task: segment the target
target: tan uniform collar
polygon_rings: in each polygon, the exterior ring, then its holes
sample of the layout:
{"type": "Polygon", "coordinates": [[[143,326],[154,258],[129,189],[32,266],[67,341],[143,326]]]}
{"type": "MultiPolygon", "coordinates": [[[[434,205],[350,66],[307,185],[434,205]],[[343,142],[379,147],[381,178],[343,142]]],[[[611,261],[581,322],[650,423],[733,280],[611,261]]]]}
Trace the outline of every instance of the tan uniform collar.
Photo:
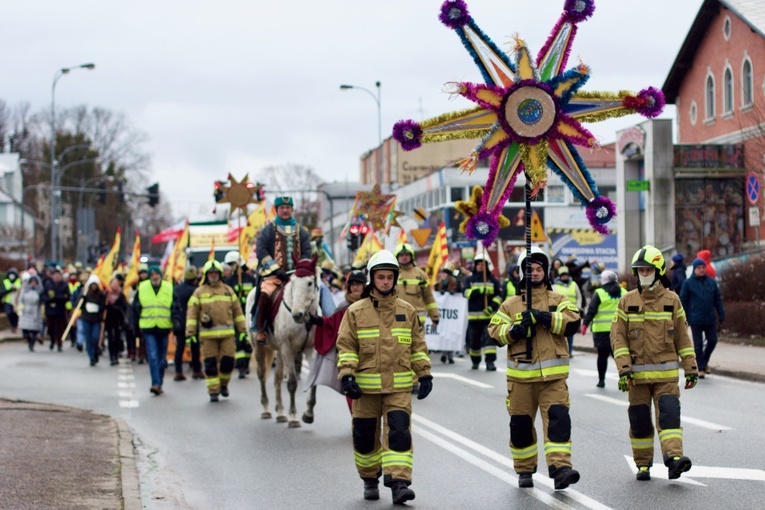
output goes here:
{"type": "Polygon", "coordinates": [[[383,298],[379,298],[371,294],[370,294],[369,298],[372,302],[375,309],[382,310],[392,310],[395,306],[397,295],[395,288],[389,295],[383,298]]]}

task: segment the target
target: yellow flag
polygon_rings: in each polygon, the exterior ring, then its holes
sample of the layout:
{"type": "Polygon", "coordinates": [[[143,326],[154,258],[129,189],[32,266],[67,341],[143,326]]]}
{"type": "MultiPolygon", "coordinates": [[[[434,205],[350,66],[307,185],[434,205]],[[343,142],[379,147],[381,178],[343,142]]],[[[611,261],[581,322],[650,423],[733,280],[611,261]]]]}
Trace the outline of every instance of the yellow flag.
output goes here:
{"type": "Polygon", "coordinates": [[[214,239],[212,239],[212,243],[210,251],[208,255],[208,262],[214,260],[215,260],[215,244],[214,239]]]}
{"type": "Polygon", "coordinates": [[[187,219],[185,228],[174,249],[175,254],[174,261],[174,268],[172,272],[172,277],[175,282],[181,281],[184,277],[184,274],[187,263],[187,256],[186,251],[189,241],[189,224],[187,219]]]}
{"type": "Polygon", "coordinates": [[[128,297],[133,285],[138,282],[138,272],[140,264],[141,245],[140,240],[140,234],[137,229],[129,268],[125,281],[123,292],[127,298],[128,297]]]}
{"type": "Polygon", "coordinates": [[[431,285],[435,285],[437,281],[439,271],[443,264],[448,258],[448,249],[445,222],[441,222],[437,231],[436,235],[428,260],[426,269],[431,285]]]}
{"type": "Polygon", "coordinates": [[[172,275],[173,275],[176,262],[177,242],[171,251],[164,268],[163,280],[172,283],[172,275]]]}
{"type": "Polygon", "coordinates": [[[408,239],[405,228],[401,228],[399,234],[399,236],[397,240],[397,246],[408,243],[408,239]]]}
{"type": "Polygon", "coordinates": [[[246,226],[242,230],[240,234],[240,255],[246,262],[250,258],[253,248],[253,243],[257,237],[258,233],[266,223],[267,219],[265,209],[265,202],[256,205],[252,213],[248,217],[246,226]]]}
{"type": "Polygon", "coordinates": [[[95,274],[100,278],[102,288],[107,288],[113,276],[114,266],[120,249],[121,233],[121,228],[118,227],[113,244],[110,250],[104,258],[99,271],[95,274]]]}
{"type": "Polygon", "coordinates": [[[353,263],[366,263],[373,254],[383,249],[383,244],[372,230],[370,229],[359,248],[353,263]]]}

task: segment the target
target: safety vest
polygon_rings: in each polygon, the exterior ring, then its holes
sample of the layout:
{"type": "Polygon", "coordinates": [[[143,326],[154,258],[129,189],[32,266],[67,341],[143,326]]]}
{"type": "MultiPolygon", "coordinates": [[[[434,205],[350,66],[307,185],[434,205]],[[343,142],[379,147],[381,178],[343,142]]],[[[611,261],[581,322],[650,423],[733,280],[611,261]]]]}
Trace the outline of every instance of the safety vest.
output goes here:
{"type": "Polygon", "coordinates": [[[6,294],[3,299],[4,303],[12,304],[14,297],[12,293],[13,290],[17,290],[21,287],[21,282],[19,278],[18,278],[13,282],[6,278],[3,282],[4,287],[6,294]]]}
{"type": "Polygon", "coordinates": [[[163,281],[160,284],[159,291],[155,292],[150,280],[146,280],[139,285],[138,290],[138,298],[141,305],[141,313],[139,321],[139,326],[141,330],[155,328],[172,330],[171,309],[173,297],[173,291],[172,286],[169,282],[163,281]]]}
{"type": "Polygon", "coordinates": [[[621,288],[620,297],[612,297],[608,292],[601,288],[597,288],[595,292],[600,301],[596,315],[595,315],[590,329],[594,333],[609,332],[611,327],[613,316],[617,308],[618,303],[622,296],[627,293],[627,289],[621,288]]]}
{"type": "Polygon", "coordinates": [[[572,281],[567,285],[557,283],[553,286],[553,290],[567,297],[570,302],[578,306],[577,299],[576,286],[577,284],[572,281]]]}
{"type": "Polygon", "coordinates": [[[510,297],[514,296],[517,294],[517,290],[515,286],[511,280],[508,280],[506,284],[506,290],[505,297],[506,299],[510,297]]]}

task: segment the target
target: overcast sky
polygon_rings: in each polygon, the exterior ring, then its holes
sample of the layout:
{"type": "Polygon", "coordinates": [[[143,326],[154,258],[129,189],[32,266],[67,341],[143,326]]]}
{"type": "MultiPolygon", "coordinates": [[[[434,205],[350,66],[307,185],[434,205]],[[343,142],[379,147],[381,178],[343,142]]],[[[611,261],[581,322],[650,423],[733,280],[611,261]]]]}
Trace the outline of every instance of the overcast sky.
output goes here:
{"type": "MultiPolygon", "coordinates": [[[[481,82],[481,76],[455,33],[437,21],[442,0],[218,0],[135,0],[118,2],[98,0],[0,0],[0,98],[12,106],[27,100],[35,111],[50,106],[51,82],[56,69],[94,61],[95,71],[78,70],[59,80],[56,90],[56,106],[64,108],[85,104],[127,114],[134,127],[148,134],[153,173],[178,216],[212,209],[212,182],[232,172],[236,176],[253,175],[266,166],[293,163],[311,166],[325,181],[358,181],[359,155],[378,144],[377,109],[374,99],[361,90],[340,91],[339,84],[353,84],[375,91],[375,81],[382,81],[382,136],[388,137],[393,123],[402,118],[422,119],[473,105],[463,99],[451,100],[441,91],[444,82],[457,80],[481,82]]],[[[580,25],[567,68],[575,65],[578,57],[591,67],[592,77],[583,90],[639,90],[647,86],[661,87],[703,0],[597,0],[594,17],[580,25]]],[[[563,0],[468,0],[471,14],[483,31],[504,50],[515,32],[522,36],[535,56],[562,12],[563,0]]],[[[614,141],[615,131],[641,121],[637,115],[587,126],[604,144],[614,141]]],[[[673,117],[674,109],[669,107],[663,117],[673,117]]]]}

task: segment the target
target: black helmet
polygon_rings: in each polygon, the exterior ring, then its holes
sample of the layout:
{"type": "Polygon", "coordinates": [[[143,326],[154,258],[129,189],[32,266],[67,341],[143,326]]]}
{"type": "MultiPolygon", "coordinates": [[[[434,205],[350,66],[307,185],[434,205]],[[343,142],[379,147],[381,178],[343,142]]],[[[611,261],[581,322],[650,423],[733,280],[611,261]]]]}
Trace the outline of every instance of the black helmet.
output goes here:
{"type": "Polygon", "coordinates": [[[346,285],[350,285],[351,282],[357,282],[365,285],[367,281],[367,278],[364,272],[360,270],[353,270],[348,274],[346,281],[346,285]]]}

